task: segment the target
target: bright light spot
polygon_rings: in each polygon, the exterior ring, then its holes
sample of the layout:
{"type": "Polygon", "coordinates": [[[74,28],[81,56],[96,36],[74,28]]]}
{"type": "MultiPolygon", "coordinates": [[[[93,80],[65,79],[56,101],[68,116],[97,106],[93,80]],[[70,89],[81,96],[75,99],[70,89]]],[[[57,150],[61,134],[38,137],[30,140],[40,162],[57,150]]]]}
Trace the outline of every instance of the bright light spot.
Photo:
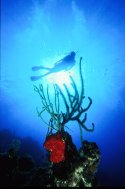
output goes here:
{"type": "Polygon", "coordinates": [[[61,87],[63,87],[63,84],[67,84],[65,85],[70,86],[71,83],[70,76],[73,76],[73,72],[74,73],[72,69],[71,71],[67,72],[68,71],[63,71],[59,72],[49,75],[47,79],[49,83],[55,83],[59,85],[61,87]]]}

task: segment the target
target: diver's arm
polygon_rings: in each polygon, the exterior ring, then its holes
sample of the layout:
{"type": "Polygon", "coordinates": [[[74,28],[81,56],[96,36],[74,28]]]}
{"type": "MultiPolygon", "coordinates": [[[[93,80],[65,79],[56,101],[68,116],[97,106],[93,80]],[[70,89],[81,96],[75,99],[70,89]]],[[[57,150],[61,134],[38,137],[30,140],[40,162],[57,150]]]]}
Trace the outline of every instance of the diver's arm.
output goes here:
{"type": "Polygon", "coordinates": [[[63,59],[60,60],[56,62],[55,62],[53,67],[54,67],[61,62],[62,62],[63,59]]]}
{"type": "Polygon", "coordinates": [[[55,62],[54,66],[58,64],[63,61],[67,61],[68,60],[70,55],[65,56],[64,58],[59,60],[60,61],[55,62]]]}

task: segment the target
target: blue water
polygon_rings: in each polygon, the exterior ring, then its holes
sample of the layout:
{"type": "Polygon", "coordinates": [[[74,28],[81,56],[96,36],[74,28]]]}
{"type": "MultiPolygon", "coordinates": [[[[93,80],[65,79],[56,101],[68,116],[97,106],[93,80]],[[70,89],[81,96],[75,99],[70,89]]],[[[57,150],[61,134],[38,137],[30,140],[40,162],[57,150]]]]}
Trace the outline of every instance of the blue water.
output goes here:
{"type": "MultiPolygon", "coordinates": [[[[88,118],[86,122],[86,127],[91,127],[91,123],[95,122],[95,130],[92,134],[83,130],[84,139],[96,142],[100,149],[101,153],[101,160],[98,172],[98,176],[102,185],[105,186],[109,185],[114,186],[125,185],[125,96],[125,6],[125,1],[123,0],[62,0],[12,0],[1,0],[1,50],[0,103],[1,107],[0,116],[0,130],[6,128],[15,133],[19,136],[24,137],[29,136],[38,141],[41,147],[46,137],[47,127],[43,121],[37,116],[36,107],[40,109],[42,105],[40,97],[33,89],[34,84],[38,86],[41,81],[45,89],[47,84],[52,88],[52,81],[58,83],[63,91],[63,81],[69,88],[71,87],[67,73],[55,74],[46,77],[41,80],[34,82],[30,81],[30,76],[35,74],[41,75],[43,70],[35,73],[31,70],[32,66],[45,66],[52,67],[55,62],[62,58],[71,51],[78,51],[76,55],[76,64],[70,72],[76,82],[78,88],[80,87],[78,75],[78,63],[81,56],[83,57],[82,66],[85,86],[85,96],[90,96],[94,102],[88,112],[88,118]]],[[[80,137],[79,128],[77,123],[69,122],[68,126],[72,131],[66,129],[72,136],[74,142],[79,149],[80,145],[80,137]]],[[[43,119],[49,120],[49,116],[46,112],[43,119]]],[[[54,101],[53,94],[53,90],[51,90],[51,100],[54,101]]],[[[62,110],[65,107],[61,105],[62,110]]]]}

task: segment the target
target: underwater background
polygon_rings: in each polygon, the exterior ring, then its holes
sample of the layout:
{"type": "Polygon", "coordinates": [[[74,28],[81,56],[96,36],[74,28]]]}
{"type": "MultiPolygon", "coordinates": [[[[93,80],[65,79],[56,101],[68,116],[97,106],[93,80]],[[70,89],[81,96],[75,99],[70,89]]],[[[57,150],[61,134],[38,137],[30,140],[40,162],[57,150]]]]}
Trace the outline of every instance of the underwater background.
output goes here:
{"type": "MultiPolygon", "coordinates": [[[[83,130],[83,136],[85,140],[96,142],[101,152],[101,161],[97,172],[98,178],[102,186],[125,186],[125,10],[125,0],[32,0],[1,0],[1,53],[0,76],[0,152],[6,151],[11,143],[13,138],[20,138],[22,145],[19,153],[29,153],[34,157],[38,164],[41,164],[44,152],[43,146],[48,128],[44,122],[39,118],[36,111],[36,107],[41,108],[42,106],[40,97],[34,90],[33,85],[39,85],[41,82],[46,90],[47,83],[51,88],[54,81],[63,89],[63,83],[70,87],[68,73],[63,72],[59,74],[52,74],[34,82],[29,79],[34,74],[31,68],[38,65],[52,67],[54,63],[62,58],[71,51],[78,51],[76,55],[76,65],[71,69],[70,73],[73,77],[79,88],[78,67],[78,63],[81,56],[83,57],[82,64],[82,68],[84,80],[85,96],[90,96],[93,101],[91,108],[88,111],[88,117],[86,123],[87,127],[91,127],[93,121],[95,125],[95,131],[90,133],[83,130]]],[[[74,142],[79,150],[81,144],[79,128],[77,122],[71,122],[67,124],[70,130],[66,129],[72,137],[74,142]]],[[[49,115],[45,111],[44,119],[49,121],[49,115]]],[[[51,99],[54,101],[53,89],[51,91],[51,99]]],[[[35,73],[39,75],[45,71],[41,70],[35,73]]],[[[61,107],[63,110],[63,103],[61,107]]]]}

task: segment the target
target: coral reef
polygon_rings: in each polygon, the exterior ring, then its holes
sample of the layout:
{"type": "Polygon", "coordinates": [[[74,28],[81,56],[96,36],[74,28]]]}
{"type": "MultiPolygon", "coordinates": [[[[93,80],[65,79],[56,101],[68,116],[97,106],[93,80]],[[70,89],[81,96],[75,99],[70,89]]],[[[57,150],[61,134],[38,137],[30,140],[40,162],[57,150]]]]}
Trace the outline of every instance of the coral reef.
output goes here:
{"type": "MultiPolygon", "coordinates": [[[[68,160],[70,161],[66,163],[68,164],[66,165],[70,164],[70,167],[66,168],[65,169],[63,173],[63,177],[60,178],[58,173],[56,176],[54,180],[55,184],[55,186],[60,187],[90,187],[97,186],[98,184],[95,175],[98,166],[100,161],[100,153],[98,148],[96,144],[94,143],[90,143],[86,141],[84,141],[82,146],[78,154],[74,156],[74,160],[76,161],[72,161],[72,159],[68,160]],[[80,152],[84,152],[84,157],[83,155],[81,156],[82,153],[80,152]],[[65,177],[66,172],[68,172],[66,176],[65,177]],[[84,151],[83,149],[84,147],[84,151]]],[[[63,165],[62,164],[61,170],[63,169],[63,165]]]]}
{"type": "MultiPolygon", "coordinates": [[[[49,151],[47,151],[46,164],[42,163],[40,166],[36,166],[33,156],[32,151],[28,149],[28,145],[33,147],[32,139],[28,138],[22,141],[23,145],[23,148],[29,152],[29,155],[25,155],[21,156],[18,152],[22,145],[19,140],[12,140],[8,150],[6,153],[0,153],[0,180],[1,186],[25,186],[58,187],[90,187],[99,186],[96,177],[96,173],[100,160],[100,152],[98,147],[95,142],[90,142],[83,140],[82,131],[84,129],[89,132],[94,131],[94,123],[92,123],[92,128],[88,128],[85,124],[87,117],[87,112],[90,107],[92,103],[92,99],[88,97],[89,102],[87,107],[83,107],[82,103],[85,98],[84,93],[84,85],[81,67],[82,56],[79,62],[79,72],[81,88],[80,93],[72,76],[70,76],[72,88],[74,92],[73,94],[70,92],[66,84],[64,84],[65,94],[57,84],[54,84],[54,88],[55,96],[53,104],[50,99],[49,90],[48,85],[47,88],[46,95],[42,84],[38,85],[40,87],[34,86],[34,90],[39,94],[42,102],[42,110],[40,111],[37,110],[38,115],[44,122],[48,126],[48,130],[44,144],[44,148],[49,151]],[[81,146],[79,150],[78,150],[73,142],[70,134],[66,130],[66,128],[69,129],[66,124],[70,121],[76,121],[80,128],[80,132],[81,146]],[[42,114],[45,110],[51,116],[48,122],[43,118],[42,114]],[[65,111],[60,109],[60,98],[62,98],[65,107],[65,111]],[[80,117],[83,115],[84,113],[84,117],[80,117]]],[[[34,147],[35,150],[35,144],[34,147]]]]}
{"type": "Polygon", "coordinates": [[[89,187],[98,186],[98,184],[95,173],[96,173],[100,159],[100,153],[96,143],[88,142],[89,141],[84,141],[79,151],[77,150],[75,145],[73,144],[71,136],[66,132],[64,132],[62,136],[66,138],[66,144],[65,159],[66,160],[59,163],[51,163],[47,166],[45,167],[41,165],[36,167],[36,166],[32,157],[30,156],[18,156],[15,150],[11,148],[8,152],[4,153],[0,153],[0,186],[8,186],[12,187],[23,186],[30,186],[53,187],[89,187]]]}

